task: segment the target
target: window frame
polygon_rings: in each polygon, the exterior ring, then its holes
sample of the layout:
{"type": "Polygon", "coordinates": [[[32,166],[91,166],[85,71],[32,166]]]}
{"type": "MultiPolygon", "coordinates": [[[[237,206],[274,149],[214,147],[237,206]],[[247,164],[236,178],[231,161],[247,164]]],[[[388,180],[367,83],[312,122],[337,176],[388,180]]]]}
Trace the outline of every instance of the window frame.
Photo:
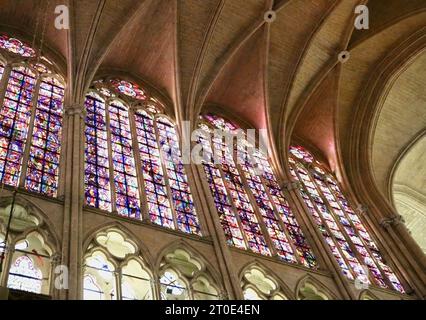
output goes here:
{"type": "MultiPolygon", "coordinates": [[[[191,169],[188,165],[182,164],[185,178],[189,191],[189,196],[192,201],[192,211],[188,214],[194,216],[197,223],[196,232],[184,230],[185,222],[182,228],[179,227],[178,220],[178,211],[175,206],[175,200],[171,191],[169,171],[166,167],[165,162],[161,153],[160,135],[158,125],[158,119],[163,118],[169,121],[176,133],[177,139],[181,151],[181,137],[178,124],[168,113],[164,103],[158,98],[151,95],[150,91],[140,86],[147,97],[143,102],[132,98],[116,90],[110,82],[119,79],[135,84],[137,83],[125,78],[118,78],[114,76],[109,76],[95,81],[85,95],[86,100],[88,95],[93,93],[102,99],[105,107],[105,117],[107,136],[111,134],[109,107],[112,101],[117,100],[124,104],[127,107],[129,124],[131,135],[131,143],[135,164],[136,176],[138,187],[140,213],[140,219],[135,219],[124,216],[119,217],[133,221],[139,221],[157,226],[181,234],[201,237],[207,232],[204,228],[203,219],[194,184],[192,180],[191,169]],[[136,115],[139,111],[144,112],[150,116],[153,123],[153,129],[155,133],[156,143],[156,147],[160,151],[161,167],[165,187],[167,195],[167,200],[173,220],[173,228],[158,224],[152,221],[148,205],[144,174],[142,167],[143,162],[141,157],[137,133],[136,115]],[[107,89],[112,96],[107,96],[102,90],[107,89]],[[156,108],[155,112],[152,111],[156,108]]],[[[101,209],[88,204],[85,195],[84,204],[85,209],[100,211],[111,216],[117,216],[116,203],[116,195],[114,183],[113,166],[111,147],[111,142],[108,142],[109,183],[110,189],[111,211],[101,209]]],[[[84,153],[84,169],[86,166],[86,153],[84,153]]],[[[87,142],[85,138],[84,145],[86,146],[87,142]]],[[[86,183],[83,191],[86,192],[86,183]]]]}
{"type": "MultiPolygon", "coordinates": [[[[39,58],[36,51],[34,57],[24,57],[13,53],[0,47],[0,61],[4,66],[4,70],[0,82],[0,109],[3,109],[6,97],[6,93],[10,78],[11,72],[18,67],[24,67],[34,73],[34,80],[35,80],[31,102],[28,128],[25,143],[23,147],[19,174],[16,186],[10,185],[0,182],[5,188],[17,188],[38,196],[50,199],[61,199],[64,191],[64,181],[63,183],[66,154],[64,143],[66,136],[65,131],[68,121],[66,116],[67,110],[65,103],[65,93],[67,85],[61,73],[56,66],[48,59],[43,56],[39,58]],[[60,148],[57,172],[55,195],[51,195],[41,192],[32,191],[26,187],[26,179],[30,157],[34,130],[36,121],[35,116],[38,109],[40,93],[40,86],[45,78],[53,78],[61,84],[64,90],[64,96],[62,100],[62,109],[60,138],[59,142],[60,148]],[[42,72],[36,69],[35,65],[39,63],[42,64],[51,72],[42,72]]],[[[36,182],[41,184],[43,182],[36,182]]]]}
{"type": "MultiPolygon", "coordinates": [[[[271,253],[271,257],[288,264],[301,266],[310,270],[314,270],[319,268],[320,261],[319,255],[316,254],[306,235],[308,233],[302,226],[301,220],[297,215],[282,187],[280,189],[281,195],[287,204],[291,214],[301,231],[310,251],[314,257],[316,266],[307,266],[302,262],[293,240],[289,233],[289,231],[282,218],[278,213],[277,205],[272,197],[268,186],[263,175],[260,178],[261,184],[268,197],[268,201],[272,206],[275,219],[278,223],[281,229],[280,231],[284,233],[286,237],[287,243],[291,248],[293,257],[295,262],[286,261],[279,256],[270,234],[263,219],[267,219],[262,214],[256,200],[256,197],[248,186],[246,174],[248,173],[242,168],[240,164],[233,161],[240,177],[245,193],[248,197],[250,203],[266,243],[271,253]]],[[[227,243],[231,248],[258,255],[265,256],[250,249],[241,220],[233,202],[231,193],[221,166],[213,165],[213,167],[220,172],[221,179],[227,194],[227,200],[231,203],[232,212],[237,222],[241,234],[245,244],[245,249],[227,243]]],[[[212,114],[232,124],[238,129],[244,130],[245,124],[241,126],[231,116],[224,114],[220,111],[211,111],[209,107],[199,116],[196,126],[197,130],[202,126],[207,126],[211,132],[218,129],[204,117],[207,114],[212,114]]],[[[207,192],[210,192],[213,200],[214,209],[220,218],[222,214],[217,211],[215,197],[211,190],[211,185],[207,182],[207,192]]],[[[272,161],[266,157],[266,159],[278,185],[279,179],[272,161]]],[[[203,163],[199,173],[208,179],[204,167],[203,163]]],[[[210,143],[210,147],[213,151],[214,146],[210,143]]],[[[210,142],[212,141],[212,135],[210,135],[210,142]]],[[[256,143],[258,143],[258,137],[256,137],[256,143]]],[[[219,223],[222,229],[222,223],[219,223]]]]}
{"type": "Polygon", "coordinates": [[[318,157],[307,148],[300,144],[292,144],[290,148],[295,147],[300,147],[312,157],[313,161],[311,162],[299,158],[290,151],[288,151],[289,165],[289,170],[295,174],[297,178],[291,172],[292,180],[297,179],[295,182],[299,184],[299,190],[303,203],[307,208],[307,212],[322,239],[326,242],[327,248],[330,252],[344,276],[350,280],[355,281],[359,276],[350,263],[336,237],[331,230],[324,217],[315,200],[312,196],[303,180],[299,171],[297,165],[301,165],[306,172],[309,179],[309,182],[313,184],[328,213],[333,218],[333,222],[337,225],[339,232],[343,234],[345,242],[355,256],[356,261],[359,265],[368,267],[357,247],[346,230],[335,210],[343,212],[344,218],[348,221],[350,226],[355,232],[356,237],[360,240],[362,245],[367,252],[369,258],[373,260],[375,266],[378,270],[387,287],[384,287],[378,284],[369,267],[367,276],[371,285],[381,289],[394,291],[403,294],[405,293],[396,288],[384,271],[377,259],[372,253],[369,245],[359,231],[352,220],[348,215],[347,211],[339,200],[337,195],[337,191],[334,192],[328,181],[329,177],[335,184],[338,190],[348,205],[348,207],[358,219],[373,243],[384,265],[394,274],[403,290],[405,291],[404,285],[395,271],[393,267],[388,264],[383,255],[383,251],[378,240],[375,235],[364,222],[362,216],[358,214],[353,205],[351,199],[335,175],[322,161],[320,157],[318,157]],[[326,231],[347,267],[349,272],[351,273],[352,279],[347,276],[338,262],[330,247],[330,245],[325,239],[319,228],[318,223],[312,215],[310,208],[306,203],[302,191],[307,196],[326,231]],[[338,208],[333,207],[320,186],[312,171],[322,178],[324,185],[330,193],[337,204],[338,208]],[[315,167],[322,171],[315,171],[315,167]]]}

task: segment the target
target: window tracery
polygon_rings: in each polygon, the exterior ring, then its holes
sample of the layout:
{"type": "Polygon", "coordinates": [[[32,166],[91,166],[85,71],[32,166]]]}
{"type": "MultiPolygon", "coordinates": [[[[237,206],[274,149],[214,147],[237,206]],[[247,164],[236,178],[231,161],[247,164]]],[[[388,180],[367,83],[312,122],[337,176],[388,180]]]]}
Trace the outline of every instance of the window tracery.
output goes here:
{"type": "Polygon", "coordinates": [[[164,227],[192,234],[201,235],[199,222],[185,167],[181,160],[178,132],[176,126],[164,113],[164,106],[155,98],[134,83],[114,78],[110,80],[97,80],[86,97],[86,136],[85,187],[86,202],[88,206],[111,212],[117,212],[121,215],[140,220],[142,212],[146,209],[151,222],[164,227]]]}
{"type": "Polygon", "coordinates": [[[258,151],[251,155],[247,153],[245,146],[251,146],[247,140],[243,139],[244,145],[235,146],[241,156],[239,161],[234,160],[233,153],[221,138],[212,133],[216,128],[231,133],[239,130],[237,125],[221,117],[211,114],[207,114],[202,117],[199,127],[206,133],[198,136],[198,142],[202,145],[204,154],[203,166],[214,200],[215,204],[228,244],[241,249],[248,249],[256,253],[271,256],[274,252],[284,261],[292,263],[299,263],[307,267],[316,268],[317,262],[311,249],[283,194],[267,157],[258,151]],[[219,154],[222,160],[220,165],[216,164],[214,160],[219,154]],[[257,170],[261,168],[261,175],[257,170]]]}
{"type": "Polygon", "coordinates": [[[58,188],[63,118],[65,85],[61,76],[54,72],[55,67],[46,60],[39,62],[33,49],[19,40],[3,34],[0,38],[0,52],[11,60],[16,61],[12,64],[0,61],[0,79],[5,85],[6,90],[0,105],[0,182],[13,187],[24,187],[29,191],[57,198],[58,188]]]}
{"type": "Polygon", "coordinates": [[[364,283],[373,284],[383,288],[389,288],[404,293],[404,289],[396,275],[385,262],[379,249],[368,231],[344,194],[335,177],[325,169],[323,165],[315,159],[313,155],[301,146],[291,146],[290,151],[290,170],[293,177],[302,184],[300,193],[321,233],[325,239],[343,272],[350,279],[357,279],[364,283]]]}

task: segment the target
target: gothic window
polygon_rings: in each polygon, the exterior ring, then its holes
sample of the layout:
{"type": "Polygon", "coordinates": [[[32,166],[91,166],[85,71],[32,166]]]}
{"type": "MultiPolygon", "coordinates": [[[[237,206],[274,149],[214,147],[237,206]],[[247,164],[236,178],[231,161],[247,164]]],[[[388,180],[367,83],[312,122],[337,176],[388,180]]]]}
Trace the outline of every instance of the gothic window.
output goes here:
{"type": "Polygon", "coordinates": [[[357,279],[367,284],[373,284],[383,288],[391,288],[404,294],[404,289],[394,272],[385,262],[374,240],[362,222],[358,214],[345,196],[335,177],[305,149],[299,146],[292,146],[290,150],[290,168],[292,176],[301,183],[300,193],[320,231],[343,272],[350,279],[357,279]]]}
{"type": "Polygon", "coordinates": [[[1,48],[10,52],[14,54],[19,55],[25,58],[34,57],[36,53],[35,52],[31,47],[19,40],[15,38],[9,36],[5,34],[1,34],[3,35],[0,35],[0,48],[1,48]]]}
{"type": "Polygon", "coordinates": [[[242,282],[242,287],[245,300],[287,300],[287,299],[283,292],[282,292],[278,283],[274,278],[270,276],[263,270],[259,267],[253,266],[244,272],[242,282]]]}
{"type": "Polygon", "coordinates": [[[203,263],[184,249],[177,249],[163,257],[160,268],[160,277],[159,281],[161,298],[163,300],[217,300],[220,298],[217,286],[203,263]]]}
{"type": "Polygon", "coordinates": [[[50,288],[49,278],[51,270],[50,269],[52,251],[44,242],[44,240],[41,235],[35,232],[27,236],[25,240],[19,241],[15,244],[15,248],[9,271],[7,286],[12,289],[40,294],[49,294],[50,288]]]}
{"type": "Polygon", "coordinates": [[[241,249],[247,249],[266,256],[277,255],[281,260],[292,263],[298,263],[311,268],[317,268],[317,262],[311,249],[283,194],[268,158],[259,149],[250,155],[247,150],[254,147],[244,136],[231,148],[225,143],[224,139],[216,134],[217,130],[241,136],[242,131],[237,125],[216,115],[206,114],[201,119],[199,127],[203,133],[198,135],[198,143],[202,145],[203,157],[202,163],[214,200],[215,204],[228,244],[241,249]],[[234,151],[229,149],[235,149],[240,156],[235,160],[234,151]]]}
{"type": "Polygon", "coordinates": [[[21,256],[16,260],[12,266],[9,271],[8,288],[37,293],[41,293],[42,281],[43,279],[41,270],[37,268],[34,264],[33,260],[26,256],[21,256]]]}
{"type": "Polygon", "coordinates": [[[121,215],[140,220],[145,211],[151,222],[164,227],[194,234],[200,234],[200,227],[185,168],[182,162],[177,127],[164,113],[164,107],[160,102],[135,84],[118,79],[96,81],[86,97],[85,105],[87,112],[86,122],[85,191],[86,205],[110,212],[116,212],[121,215]]]}
{"type": "Polygon", "coordinates": [[[17,187],[24,187],[30,191],[53,197],[57,197],[58,187],[63,118],[64,82],[62,78],[52,70],[56,68],[43,58],[37,58],[34,50],[20,41],[5,35],[0,35],[0,52],[13,63],[5,63],[0,61],[0,85],[6,89],[0,96],[0,180],[2,184],[17,187]]]}
{"type": "Polygon", "coordinates": [[[146,266],[143,260],[138,254],[137,246],[125,237],[118,231],[114,229],[109,229],[105,231],[98,233],[88,247],[84,263],[83,288],[83,298],[86,300],[153,300],[152,274],[146,266]]]}
{"type": "MultiPolygon", "coordinates": [[[[3,271],[7,271],[3,276],[4,283],[0,285],[6,286],[11,289],[46,295],[50,295],[50,280],[52,269],[52,264],[53,250],[51,245],[46,242],[46,236],[42,230],[28,232],[31,230],[40,229],[42,223],[40,219],[32,215],[21,205],[15,204],[13,218],[9,226],[9,233],[6,247],[4,243],[5,242],[4,233],[0,233],[0,253],[5,250],[5,259],[3,262],[3,271]]],[[[0,208],[0,229],[4,230],[8,224],[11,208],[10,204],[9,206],[0,208]]]]}

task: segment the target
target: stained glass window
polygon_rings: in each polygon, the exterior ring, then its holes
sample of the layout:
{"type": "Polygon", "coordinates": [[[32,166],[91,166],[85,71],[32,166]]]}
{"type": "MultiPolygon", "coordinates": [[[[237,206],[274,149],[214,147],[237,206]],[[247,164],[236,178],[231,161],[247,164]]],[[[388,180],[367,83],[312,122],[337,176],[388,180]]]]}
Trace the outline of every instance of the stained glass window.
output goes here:
{"type": "MultiPolygon", "coordinates": [[[[6,88],[0,111],[0,183],[15,187],[24,187],[30,191],[53,197],[57,197],[58,187],[63,118],[64,86],[59,75],[53,73],[54,67],[47,61],[43,64],[35,61],[35,52],[22,42],[6,35],[0,35],[0,48],[27,58],[20,64],[13,64],[7,78],[2,80],[6,82],[6,88]]],[[[0,62],[0,79],[3,75],[6,65],[0,62]]]]}
{"type": "Polygon", "coordinates": [[[240,161],[234,161],[233,153],[219,136],[212,136],[212,129],[214,128],[233,133],[238,131],[238,126],[218,116],[211,114],[207,114],[202,119],[207,122],[199,126],[205,130],[207,135],[200,135],[199,140],[203,147],[204,156],[203,165],[211,189],[222,226],[228,243],[242,249],[248,249],[264,255],[270,255],[274,252],[284,261],[292,263],[299,263],[309,267],[317,268],[317,262],[311,249],[283,194],[266,156],[257,151],[254,155],[249,155],[246,146],[252,147],[247,140],[241,139],[242,145],[238,144],[234,147],[239,151],[240,161]],[[221,153],[222,160],[220,165],[214,163],[214,157],[221,153]],[[261,174],[256,170],[261,168],[261,174]]]}
{"type": "Polygon", "coordinates": [[[119,214],[133,218],[140,219],[140,205],[138,185],[135,163],[133,152],[128,109],[124,104],[116,100],[110,103],[109,110],[111,137],[111,144],[114,175],[114,182],[116,194],[116,208],[119,214]]]}
{"type": "Polygon", "coordinates": [[[158,131],[159,141],[162,152],[162,159],[166,169],[168,179],[168,183],[170,187],[173,204],[176,215],[178,229],[187,233],[200,234],[200,227],[188,181],[184,166],[181,160],[181,154],[178,137],[178,134],[173,123],[164,117],[158,117],[156,123],[158,131]]]}
{"type": "Polygon", "coordinates": [[[142,110],[135,112],[136,133],[139,147],[139,152],[141,160],[142,171],[144,179],[146,195],[151,221],[159,225],[170,228],[174,228],[174,219],[168,195],[168,192],[160,155],[160,150],[157,141],[155,129],[154,117],[142,110]]]}
{"type": "Polygon", "coordinates": [[[10,268],[8,280],[8,287],[12,289],[36,293],[41,293],[43,276],[41,271],[35,267],[33,261],[29,257],[25,256],[21,256],[15,261],[14,265],[10,268]]]}
{"type": "Polygon", "coordinates": [[[4,49],[15,54],[21,55],[21,56],[26,58],[35,56],[35,52],[32,48],[21,41],[17,39],[4,34],[0,36],[0,48],[4,49]]]}
{"type": "Polygon", "coordinates": [[[0,178],[4,184],[14,186],[18,186],[23,156],[29,128],[31,116],[32,102],[34,94],[36,81],[35,73],[25,66],[19,66],[12,69],[7,86],[2,108],[0,111],[0,178]]]}
{"type": "Polygon", "coordinates": [[[59,81],[54,78],[44,78],[41,83],[38,99],[38,103],[35,114],[35,118],[30,153],[26,178],[26,189],[51,196],[57,196],[59,173],[59,165],[61,145],[63,109],[64,87],[59,81]]]}
{"type": "Polygon", "coordinates": [[[94,91],[86,97],[87,116],[86,121],[86,205],[112,212],[115,206],[119,214],[140,219],[141,205],[146,205],[151,222],[167,228],[200,235],[200,227],[193,199],[184,166],[181,157],[178,134],[174,123],[161,114],[163,109],[158,100],[150,96],[141,89],[139,93],[145,96],[147,103],[140,104],[136,95],[123,90],[118,84],[125,85],[126,89],[133,88],[137,93],[138,86],[121,80],[97,81],[93,85],[94,91]],[[114,97],[124,97],[135,97],[131,102],[133,110],[129,111],[126,105],[114,97]],[[111,167],[114,174],[114,187],[110,186],[111,167]],[[137,186],[140,178],[141,188],[137,186]],[[109,147],[108,138],[111,135],[109,147]],[[133,142],[136,149],[134,154],[133,142]],[[141,177],[136,176],[140,173],[141,177]]]}
{"type": "Polygon", "coordinates": [[[112,211],[109,164],[107,128],[105,101],[99,95],[91,93],[86,96],[85,105],[87,113],[86,119],[85,138],[85,193],[86,203],[90,206],[107,211],[112,211]]]}
{"type": "Polygon", "coordinates": [[[113,87],[121,93],[132,98],[139,100],[146,100],[146,96],[144,91],[138,86],[135,84],[123,80],[119,80],[115,79],[110,81],[113,87]]]}
{"type": "Polygon", "coordinates": [[[357,278],[367,283],[372,283],[383,288],[392,288],[402,293],[406,292],[395,274],[385,262],[378,248],[356,212],[342,192],[338,183],[334,176],[327,171],[304,147],[296,146],[290,149],[290,159],[291,173],[296,180],[301,182],[302,187],[300,192],[312,216],[341,268],[343,273],[350,279],[357,278]]]}
{"type": "Polygon", "coordinates": [[[139,251],[128,235],[123,234],[118,230],[113,228],[101,232],[97,234],[90,244],[84,260],[83,273],[83,279],[84,283],[83,292],[83,296],[84,300],[149,300],[153,299],[153,279],[151,273],[144,263],[143,258],[137,255],[139,251]],[[116,290],[121,286],[121,290],[116,290]]]}

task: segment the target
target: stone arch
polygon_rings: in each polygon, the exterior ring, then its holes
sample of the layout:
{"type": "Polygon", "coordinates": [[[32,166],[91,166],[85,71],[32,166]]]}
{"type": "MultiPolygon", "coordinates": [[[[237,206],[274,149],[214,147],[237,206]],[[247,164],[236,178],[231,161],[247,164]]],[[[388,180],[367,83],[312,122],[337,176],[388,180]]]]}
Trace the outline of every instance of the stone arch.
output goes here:
{"type": "MultiPolygon", "coordinates": [[[[90,91],[89,87],[90,88],[94,82],[100,80],[104,80],[108,81],[116,78],[134,83],[138,85],[145,91],[149,92],[150,96],[151,96],[158,100],[160,104],[164,107],[164,113],[174,119],[175,114],[173,107],[174,104],[173,101],[169,95],[165,93],[154,85],[150,83],[145,79],[125,71],[113,69],[101,69],[96,75],[93,80],[88,86],[86,92],[90,91]]],[[[172,121],[176,123],[176,120],[172,121]]]]}
{"type": "Polygon", "coordinates": [[[95,238],[99,234],[107,232],[109,230],[115,230],[124,237],[130,237],[129,242],[131,242],[135,245],[137,249],[135,254],[140,255],[144,261],[147,267],[153,272],[154,269],[153,258],[147,246],[130,230],[121,223],[117,221],[109,222],[91,229],[87,234],[83,243],[83,252],[86,252],[91,243],[95,238]]]}
{"type": "MultiPolygon", "coordinates": [[[[216,290],[219,297],[223,295],[225,291],[224,289],[223,282],[219,274],[216,270],[200,252],[192,246],[186,241],[182,239],[167,245],[161,250],[159,252],[157,260],[155,264],[155,272],[159,278],[163,269],[167,269],[168,263],[162,265],[165,261],[166,255],[174,254],[181,250],[187,254],[188,262],[192,262],[197,265],[198,271],[196,270],[190,278],[191,278],[188,282],[189,285],[191,285],[191,289],[196,280],[201,277],[207,279],[214,289],[216,290]]],[[[182,274],[182,271],[178,270],[181,274],[182,274]]],[[[177,268],[171,268],[174,270],[177,268]]]]}
{"type": "MultiPolygon", "coordinates": [[[[49,40],[45,39],[43,47],[43,52],[42,57],[46,57],[50,63],[56,70],[61,76],[67,74],[67,65],[66,58],[51,46],[49,40]]],[[[0,28],[0,32],[4,33],[12,37],[25,42],[29,46],[32,42],[32,36],[26,31],[11,27],[3,25],[0,28]]],[[[19,60],[21,58],[17,57],[16,59],[8,59],[4,58],[7,62],[12,63],[19,60]]],[[[31,48],[35,51],[38,52],[38,48],[31,48]]]]}
{"type": "Polygon", "coordinates": [[[381,300],[369,290],[363,290],[359,295],[358,300],[381,300]]]}
{"type": "Polygon", "coordinates": [[[306,276],[299,280],[295,291],[296,299],[301,300],[335,300],[336,296],[324,285],[318,280],[310,275],[306,275],[306,276]]]}
{"type": "MultiPolygon", "coordinates": [[[[56,253],[60,253],[60,247],[61,241],[52,222],[50,220],[48,215],[33,202],[25,197],[17,193],[15,201],[15,209],[17,205],[22,208],[26,212],[29,217],[32,217],[37,220],[33,226],[27,227],[23,230],[17,231],[21,233],[19,237],[25,236],[34,231],[37,231],[43,234],[46,239],[45,239],[51,246],[52,251],[56,253]]],[[[1,217],[1,210],[5,209],[11,204],[13,200],[13,196],[9,196],[0,198],[0,219],[1,217]]],[[[7,217],[10,213],[6,213],[7,217]]]]}
{"type": "Polygon", "coordinates": [[[276,273],[256,259],[256,260],[245,265],[241,270],[239,274],[239,280],[241,284],[243,282],[244,274],[248,271],[252,269],[257,269],[264,273],[264,275],[270,278],[275,283],[277,287],[275,291],[276,294],[280,294],[285,296],[288,300],[294,300],[294,295],[290,289],[281,279],[276,273]]]}
{"type": "Polygon", "coordinates": [[[84,254],[82,258],[84,267],[84,271],[80,280],[83,284],[81,294],[84,299],[107,300],[131,300],[135,299],[139,300],[152,299],[155,295],[153,283],[155,276],[152,265],[152,259],[147,249],[132,232],[123,226],[118,221],[113,223],[107,223],[90,231],[84,242],[84,254]],[[92,283],[92,287],[86,287],[86,279],[91,279],[92,283]],[[93,286],[98,288],[93,292],[93,286]]]}

